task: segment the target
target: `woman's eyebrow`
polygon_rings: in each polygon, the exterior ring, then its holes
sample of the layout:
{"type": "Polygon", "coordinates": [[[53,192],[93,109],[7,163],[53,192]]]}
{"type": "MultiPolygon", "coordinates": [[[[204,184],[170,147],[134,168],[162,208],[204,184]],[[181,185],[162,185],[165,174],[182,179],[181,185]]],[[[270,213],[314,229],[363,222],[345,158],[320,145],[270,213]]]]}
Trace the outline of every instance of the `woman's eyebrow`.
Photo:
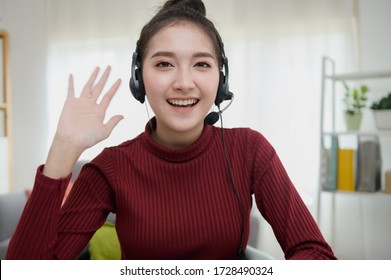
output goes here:
{"type": "Polygon", "coordinates": [[[194,54],[193,53],[193,57],[197,58],[204,57],[209,57],[213,59],[214,59],[214,57],[211,53],[207,52],[199,52],[194,54]]]}
{"type": "Polygon", "coordinates": [[[162,56],[170,57],[174,57],[176,55],[172,52],[164,51],[160,51],[155,53],[150,57],[152,58],[162,56]]]}
{"type": "MultiPolygon", "coordinates": [[[[150,57],[152,58],[161,56],[170,57],[175,57],[175,54],[173,52],[165,51],[159,51],[155,53],[150,57]]],[[[211,53],[207,52],[196,52],[198,53],[194,53],[193,56],[195,58],[208,57],[214,59],[214,57],[211,53]]]]}

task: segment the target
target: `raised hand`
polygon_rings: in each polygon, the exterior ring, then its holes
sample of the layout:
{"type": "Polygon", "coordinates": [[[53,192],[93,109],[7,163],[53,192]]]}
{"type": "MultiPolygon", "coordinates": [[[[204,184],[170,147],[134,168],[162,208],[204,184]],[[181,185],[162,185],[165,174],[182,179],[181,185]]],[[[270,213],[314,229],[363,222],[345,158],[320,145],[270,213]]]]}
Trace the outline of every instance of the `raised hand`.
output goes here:
{"type": "Polygon", "coordinates": [[[70,173],[75,163],[81,154],[87,149],[107,138],[111,133],[113,129],[124,117],[120,115],[113,116],[107,123],[104,123],[107,108],[119,87],[121,81],[117,80],[111,87],[103,97],[100,103],[96,103],[100,96],[107,81],[111,68],[107,67],[101,78],[96,82],[97,77],[100,69],[97,67],[93,72],[85,85],[79,98],[75,97],[73,81],[73,75],[70,76],[69,81],[68,95],[62,111],[55,135],[44,170],[44,174],[53,178],[63,177],[70,173]]]}
{"type": "Polygon", "coordinates": [[[98,105],[97,101],[107,81],[110,71],[110,67],[107,67],[99,81],[95,84],[96,79],[100,68],[96,68],[91,75],[88,81],[85,85],[79,98],[75,98],[73,80],[72,74],[69,79],[69,83],[68,96],[63,108],[55,136],[59,140],[66,141],[79,147],[84,150],[107,138],[113,129],[123,117],[119,115],[113,116],[107,123],[103,123],[107,109],[120,84],[120,80],[116,80],[98,105]]]}

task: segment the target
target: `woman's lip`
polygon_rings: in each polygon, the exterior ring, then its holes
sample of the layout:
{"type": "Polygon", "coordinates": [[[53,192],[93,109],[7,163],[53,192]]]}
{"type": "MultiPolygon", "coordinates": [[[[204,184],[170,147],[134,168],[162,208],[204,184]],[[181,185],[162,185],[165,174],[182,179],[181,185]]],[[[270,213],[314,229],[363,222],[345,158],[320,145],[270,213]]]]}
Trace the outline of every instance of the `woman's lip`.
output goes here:
{"type": "Polygon", "coordinates": [[[194,110],[196,108],[199,101],[198,98],[195,103],[191,103],[191,105],[175,105],[167,101],[167,103],[174,112],[181,113],[187,113],[194,110]]]}

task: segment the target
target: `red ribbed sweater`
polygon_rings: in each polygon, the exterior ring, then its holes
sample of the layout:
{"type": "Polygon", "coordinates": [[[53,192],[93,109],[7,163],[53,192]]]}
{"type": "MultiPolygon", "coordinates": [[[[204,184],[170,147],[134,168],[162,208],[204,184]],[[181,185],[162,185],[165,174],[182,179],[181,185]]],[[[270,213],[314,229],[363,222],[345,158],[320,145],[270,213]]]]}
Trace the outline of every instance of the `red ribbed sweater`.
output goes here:
{"type": "MultiPolygon", "coordinates": [[[[231,184],[223,148],[221,129],[206,124],[200,138],[190,146],[179,150],[173,150],[161,146],[152,140],[150,126],[146,125],[146,131],[134,139],[115,147],[107,148],[90,163],[84,166],[65,204],[60,207],[70,176],[55,181],[41,174],[42,166],[38,168],[34,188],[10,243],[7,259],[75,259],[85,247],[94,233],[104,222],[109,212],[116,212],[116,229],[120,241],[123,259],[236,259],[242,221],[240,209],[231,184]]],[[[259,211],[272,227],[276,237],[287,259],[335,259],[334,255],[290,180],[274,149],[260,133],[246,128],[224,129],[227,154],[233,179],[245,213],[243,247],[247,245],[249,230],[249,217],[253,194],[259,211]]]]}

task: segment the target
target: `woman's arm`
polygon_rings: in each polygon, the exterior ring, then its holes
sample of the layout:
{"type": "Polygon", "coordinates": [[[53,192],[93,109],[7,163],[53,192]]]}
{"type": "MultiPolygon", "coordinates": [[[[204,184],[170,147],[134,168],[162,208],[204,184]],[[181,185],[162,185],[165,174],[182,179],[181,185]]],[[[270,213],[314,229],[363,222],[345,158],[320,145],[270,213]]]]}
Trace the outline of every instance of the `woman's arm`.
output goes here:
{"type": "Polygon", "coordinates": [[[54,139],[49,152],[45,165],[38,168],[33,191],[26,205],[9,246],[6,259],[37,259],[74,258],[84,247],[95,230],[104,222],[105,216],[111,209],[109,196],[102,198],[95,196],[95,188],[105,189],[108,185],[103,175],[95,168],[91,168],[89,172],[85,172],[83,182],[76,182],[74,188],[78,195],[73,195],[75,199],[61,208],[63,198],[70,179],[70,175],[77,160],[85,150],[108,137],[113,129],[123,117],[119,115],[114,116],[105,124],[103,123],[107,108],[110,103],[120,84],[120,79],[114,83],[103,98],[101,102],[97,103],[110,72],[109,66],[103,74],[99,81],[95,83],[100,68],[95,69],[85,86],[79,98],[74,97],[73,79],[70,75],[68,95],[62,111],[54,139]],[[89,178],[94,178],[94,183],[89,182],[89,178]]]}
{"type": "Polygon", "coordinates": [[[269,222],[280,245],[285,254],[285,259],[334,259],[336,258],[332,250],[323,237],[314,219],[295,188],[288,175],[278,156],[270,144],[262,136],[258,142],[253,163],[253,190],[258,208],[265,219],[269,222]]]}

